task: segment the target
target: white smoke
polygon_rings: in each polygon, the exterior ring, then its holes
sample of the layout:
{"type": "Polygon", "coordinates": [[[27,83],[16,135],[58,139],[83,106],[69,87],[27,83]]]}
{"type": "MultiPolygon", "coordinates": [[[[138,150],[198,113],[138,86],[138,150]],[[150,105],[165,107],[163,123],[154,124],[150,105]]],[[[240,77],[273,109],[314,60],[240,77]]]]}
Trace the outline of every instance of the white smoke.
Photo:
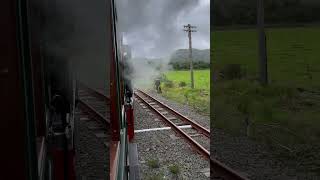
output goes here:
{"type": "Polygon", "coordinates": [[[133,59],[131,59],[134,71],[132,79],[134,86],[148,86],[152,85],[154,78],[160,75],[162,71],[170,69],[168,63],[171,55],[175,50],[183,48],[188,48],[188,40],[187,35],[183,30],[183,25],[190,24],[198,26],[198,32],[193,35],[194,39],[193,44],[193,48],[206,49],[210,48],[210,11],[210,0],[117,0],[118,14],[120,29],[124,34],[124,43],[129,45],[132,49],[132,53],[133,59]],[[153,59],[158,62],[160,58],[162,63],[156,62],[163,65],[161,71],[155,67],[148,64],[144,58],[153,59]]]}

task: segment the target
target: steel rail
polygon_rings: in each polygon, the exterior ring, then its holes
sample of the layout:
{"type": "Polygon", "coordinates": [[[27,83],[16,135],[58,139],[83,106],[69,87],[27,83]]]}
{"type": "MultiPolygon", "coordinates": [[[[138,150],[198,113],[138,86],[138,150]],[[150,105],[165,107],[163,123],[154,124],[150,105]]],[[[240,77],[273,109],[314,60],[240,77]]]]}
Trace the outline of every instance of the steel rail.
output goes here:
{"type": "Polygon", "coordinates": [[[95,118],[93,119],[95,119],[101,122],[107,127],[111,126],[110,125],[110,120],[106,119],[102,114],[97,111],[91,106],[87,103],[80,99],[79,100],[79,104],[78,104],[80,108],[87,112],[89,114],[95,118]]]}
{"type": "Polygon", "coordinates": [[[200,144],[193,139],[193,138],[183,131],[176,125],[172,122],[158,110],[151,105],[144,99],[135,92],[135,95],[142,101],[146,104],[161,117],[165,120],[166,123],[170,125],[173,129],[181,135],[192,145],[203,155],[204,155],[205,158],[209,160],[210,158],[210,152],[206,149],[200,144]]]}
{"type": "Polygon", "coordinates": [[[99,99],[108,103],[110,102],[110,98],[106,96],[106,95],[101,92],[89,87],[84,84],[80,82],[78,82],[79,86],[80,87],[82,88],[90,94],[99,99]]]}
{"type": "Polygon", "coordinates": [[[166,109],[168,110],[177,116],[181,119],[187,122],[196,129],[209,138],[210,138],[210,130],[207,129],[202,126],[194,121],[190,119],[173,109],[156,99],[150,95],[146,93],[141,90],[137,89],[138,92],[140,92],[146,96],[154,101],[155,101],[165,108],[166,109]]]}

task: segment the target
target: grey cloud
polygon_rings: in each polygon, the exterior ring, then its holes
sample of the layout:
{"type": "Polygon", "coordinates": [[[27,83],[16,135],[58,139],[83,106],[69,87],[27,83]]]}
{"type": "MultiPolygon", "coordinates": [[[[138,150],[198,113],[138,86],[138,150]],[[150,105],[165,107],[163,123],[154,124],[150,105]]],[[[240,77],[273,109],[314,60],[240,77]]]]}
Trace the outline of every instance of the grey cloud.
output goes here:
{"type": "Polygon", "coordinates": [[[120,26],[120,30],[124,32],[126,41],[132,48],[133,52],[133,56],[145,56],[149,57],[153,56],[157,57],[168,56],[170,53],[178,48],[187,48],[187,35],[183,31],[183,25],[190,23],[198,26],[198,32],[194,34],[194,48],[209,48],[209,0],[118,0],[118,14],[120,26]]]}

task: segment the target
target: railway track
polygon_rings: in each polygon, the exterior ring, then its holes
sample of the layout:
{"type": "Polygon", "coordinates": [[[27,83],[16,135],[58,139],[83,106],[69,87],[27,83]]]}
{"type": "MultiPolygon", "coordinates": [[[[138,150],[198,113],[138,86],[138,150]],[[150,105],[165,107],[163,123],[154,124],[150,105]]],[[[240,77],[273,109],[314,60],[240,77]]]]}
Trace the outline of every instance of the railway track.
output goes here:
{"type": "Polygon", "coordinates": [[[110,110],[109,105],[110,107],[110,101],[108,97],[101,92],[92,89],[82,84],[79,84],[79,105],[80,109],[81,109],[90,115],[95,120],[99,121],[99,123],[102,123],[107,129],[110,125],[110,110]]]}
{"type": "Polygon", "coordinates": [[[79,85],[78,98],[78,115],[76,135],[77,136],[76,145],[77,150],[76,154],[77,158],[78,178],[81,179],[108,179],[107,173],[109,172],[109,156],[110,130],[110,103],[109,99],[104,94],[100,92],[87,87],[84,85],[79,85]]]}
{"type": "Polygon", "coordinates": [[[190,144],[191,144],[193,148],[203,155],[203,157],[209,161],[211,166],[212,172],[211,170],[211,175],[214,179],[237,180],[247,180],[247,178],[243,177],[240,173],[230,168],[224,164],[215,159],[210,156],[210,131],[194,121],[176,111],[153,97],[147,93],[141,90],[137,89],[134,93],[135,97],[139,100],[155,113],[167,124],[190,144]],[[185,125],[192,127],[188,129],[186,128],[180,128],[180,126],[186,126],[185,125]]]}

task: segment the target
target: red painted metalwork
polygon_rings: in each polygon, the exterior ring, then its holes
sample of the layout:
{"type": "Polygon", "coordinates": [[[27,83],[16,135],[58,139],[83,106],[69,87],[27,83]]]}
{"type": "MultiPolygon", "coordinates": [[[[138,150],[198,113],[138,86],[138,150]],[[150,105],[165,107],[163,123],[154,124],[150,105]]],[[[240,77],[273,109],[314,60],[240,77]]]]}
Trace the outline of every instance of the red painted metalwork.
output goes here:
{"type": "Polygon", "coordinates": [[[111,66],[111,70],[110,88],[111,97],[110,98],[110,109],[112,113],[110,115],[110,121],[112,140],[115,141],[119,141],[120,137],[120,130],[119,132],[120,127],[118,113],[115,112],[118,112],[117,105],[117,95],[116,78],[116,74],[115,67],[116,69],[115,54],[114,50],[113,48],[113,53],[111,63],[110,61],[111,66]]]}
{"type": "Polygon", "coordinates": [[[111,180],[115,180],[117,175],[116,172],[117,170],[118,164],[117,160],[119,155],[118,153],[119,145],[119,141],[111,141],[110,144],[110,178],[111,180]]]}
{"type": "Polygon", "coordinates": [[[112,113],[111,112],[110,117],[111,135],[112,141],[119,141],[120,139],[120,124],[119,119],[120,119],[117,107],[117,98],[119,91],[118,93],[117,86],[117,79],[116,70],[117,66],[116,63],[117,59],[116,42],[117,44],[115,37],[116,35],[114,29],[115,24],[116,26],[116,21],[113,16],[114,16],[113,7],[110,7],[110,16],[109,14],[111,24],[110,25],[111,32],[111,37],[113,45],[112,52],[110,60],[110,109],[112,113]]]}
{"type": "Polygon", "coordinates": [[[13,0],[2,0],[0,7],[0,37],[1,41],[0,46],[0,81],[1,85],[0,92],[0,97],[1,101],[0,103],[1,125],[1,143],[5,146],[1,146],[1,151],[0,158],[3,165],[1,169],[0,179],[16,179],[23,180],[27,179],[26,165],[25,140],[25,116],[24,97],[22,93],[22,82],[20,70],[21,66],[21,62],[19,56],[19,52],[16,35],[18,34],[17,21],[16,23],[17,17],[16,18],[17,10],[17,3],[13,0]]]}
{"type": "Polygon", "coordinates": [[[132,140],[134,137],[134,117],[132,105],[126,105],[126,111],[127,127],[128,131],[129,141],[133,141],[132,140]]]}
{"type": "Polygon", "coordinates": [[[67,166],[68,166],[67,178],[68,179],[65,179],[64,174],[65,174],[64,154],[65,156],[64,151],[63,149],[55,149],[50,152],[53,160],[53,168],[54,180],[72,180],[76,180],[76,174],[74,169],[75,165],[74,150],[68,150],[68,155],[67,153],[68,159],[67,163],[68,162],[67,166]]]}
{"type": "Polygon", "coordinates": [[[68,180],[76,180],[75,164],[75,151],[74,149],[70,149],[68,152],[68,170],[69,168],[68,176],[68,180]]]}
{"type": "Polygon", "coordinates": [[[53,161],[53,168],[54,180],[58,180],[59,179],[64,180],[64,159],[62,158],[64,154],[64,151],[62,150],[54,150],[49,153],[51,154],[53,161]]]}
{"type": "Polygon", "coordinates": [[[110,178],[111,180],[115,180],[117,176],[118,158],[119,147],[120,137],[120,124],[119,119],[120,119],[118,111],[117,103],[118,103],[117,97],[119,92],[118,93],[117,87],[116,62],[117,55],[116,52],[116,43],[117,43],[115,38],[116,34],[115,33],[114,28],[116,25],[116,21],[114,18],[115,13],[113,10],[114,3],[115,2],[111,1],[110,14],[110,29],[112,33],[111,36],[113,47],[111,56],[110,61],[110,111],[111,109],[110,118],[111,135],[110,150],[110,178]]]}

